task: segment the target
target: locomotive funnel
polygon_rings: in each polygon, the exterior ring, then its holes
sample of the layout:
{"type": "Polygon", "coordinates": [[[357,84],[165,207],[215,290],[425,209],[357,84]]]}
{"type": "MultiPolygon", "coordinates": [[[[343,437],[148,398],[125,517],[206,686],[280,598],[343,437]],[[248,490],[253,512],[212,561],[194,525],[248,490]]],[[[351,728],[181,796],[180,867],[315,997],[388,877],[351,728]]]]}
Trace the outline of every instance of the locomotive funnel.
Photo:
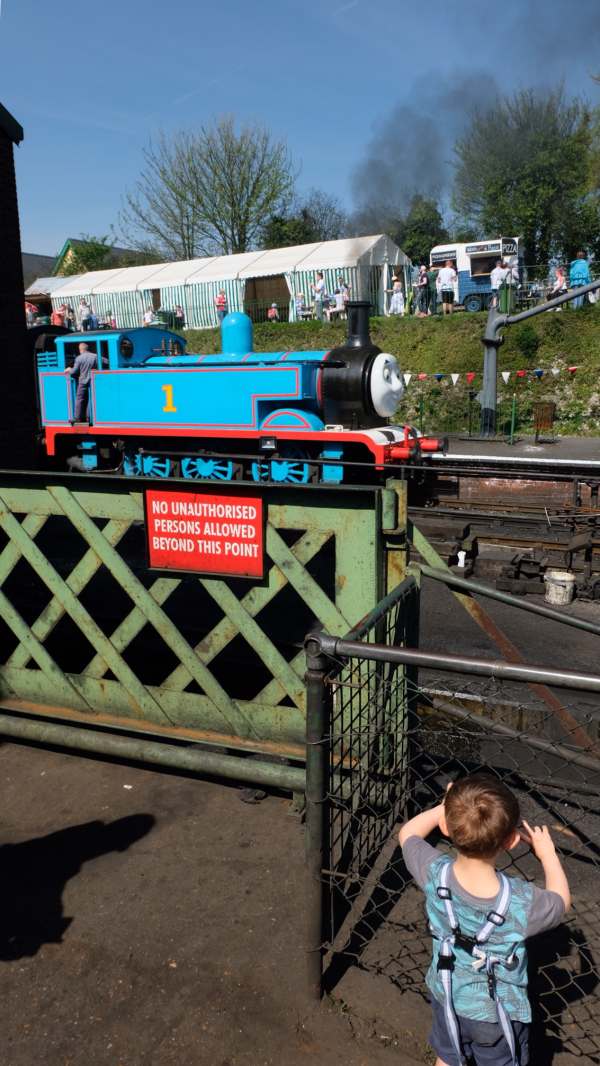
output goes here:
{"type": "Polygon", "coordinates": [[[323,369],[323,404],[326,424],[340,424],[349,428],[379,426],[382,420],[373,405],[370,383],[370,374],[375,358],[382,350],[371,341],[369,330],[370,301],[349,301],[347,305],[348,323],[348,336],[343,345],[331,351],[323,369]]]}
{"type": "Polygon", "coordinates": [[[347,302],[348,332],[346,346],[352,348],[360,348],[372,345],[369,329],[369,318],[370,302],[357,300],[347,302]]]}

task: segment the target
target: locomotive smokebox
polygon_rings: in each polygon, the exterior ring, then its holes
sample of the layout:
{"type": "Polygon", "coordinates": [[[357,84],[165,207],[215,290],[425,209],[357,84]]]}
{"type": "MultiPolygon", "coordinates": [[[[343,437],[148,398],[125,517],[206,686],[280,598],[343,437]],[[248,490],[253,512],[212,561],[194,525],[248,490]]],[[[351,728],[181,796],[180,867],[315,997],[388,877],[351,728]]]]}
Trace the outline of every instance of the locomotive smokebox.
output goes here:
{"type": "Polygon", "coordinates": [[[347,305],[348,325],[348,336],[345,344],[331,351],[323,369],[323,385],[322,390],[324,417],[326,424],[343,426],[349,428],[371,428],[381,425],[382,419],[376,412],[373,405],[370,386],[370,372],[375,358],[382,350],[371,341],[369,329],[370,301],[349,301],[347,305]]]}

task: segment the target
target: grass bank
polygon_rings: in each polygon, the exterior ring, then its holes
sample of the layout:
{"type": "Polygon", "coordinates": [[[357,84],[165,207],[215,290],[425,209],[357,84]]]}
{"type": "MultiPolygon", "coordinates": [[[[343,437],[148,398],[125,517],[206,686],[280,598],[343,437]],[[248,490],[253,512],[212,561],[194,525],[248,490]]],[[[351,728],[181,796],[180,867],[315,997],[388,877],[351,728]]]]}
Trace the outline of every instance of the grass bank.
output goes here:
{"type": "MultiPolygon", "coordinates": [[[[530,374],[525,379],[517,379],[513,372],[507,386],[499,379],[499,402],[503,411],[509,408],[515,395],[520,429],[527,431],[532,423],[533,404],[537,401],[555,401],[557,409],[556,431],[563,434],[600,434],[600,309],[590,306],[577,311],[550,312],[505,330],[504,343],[499,351],[498,369],[507,371],[544,369],[541,381],[530,374]],[[567,368],[574,365],[579,368],[575,374],[568,373],[567,368]],[[552,367],[560,369],[558,377],[549,373],[552,367]]],[[[433,378],[422,383],[413,378],[406,391],[401,416],[412,423],[424,418],[426,429],[451,430],[465,428],[470,391],[476,392],[480,389],[483,360],[481,339],[486,315],[458,313],[446,319],[371,318],[371,337],[381,348],[396,355],[403,371],[447,374],[460,373],[459,383],[454,387],[449,376],[437,383],[433,378]],[[468,386],[465,377],[466,372],[476,372],[475,380],[468,386]]],[[[346,323],[257,324],[254,333],[255,349],[259,351],[329,349],[344,342],[346,323]]],[[[220,350],[219,330],[190,330],[186,332],[189,350],[212,353],[220,350]]]]}

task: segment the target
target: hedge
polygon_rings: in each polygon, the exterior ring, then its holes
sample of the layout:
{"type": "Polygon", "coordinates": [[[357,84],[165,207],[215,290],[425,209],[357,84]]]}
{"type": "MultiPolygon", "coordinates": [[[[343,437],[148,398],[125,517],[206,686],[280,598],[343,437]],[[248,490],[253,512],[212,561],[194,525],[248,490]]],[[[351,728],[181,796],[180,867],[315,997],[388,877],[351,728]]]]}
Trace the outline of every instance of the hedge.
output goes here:
{"type": "MultiPolygon", "coordinates": [[[[558,411],[557,431],[563,433],[598,434],[600,430],[600,310],[590,306],[577,311],[548,312],[504,331],[504,342],[498,354],[498,371],[542,368],[545,372],[540,382],[531,375],[520,381],[512,374],[508,387],[499,382],[500,402],[507,402],[516,390],[520,409],[529,418],[534,400],[555,400],[558,411]],[[551,366],[562,370],[557,378],[549,373],[551,366]],[[577,365],[576,374],[567,373],[567,367],[577,365]]],[[[475,371],[477,376],[471,388],[480,389],[483,360],[482,336],[485,323],[485,314],[457,313],[448,318],[372,318],[370,323],[372,340],[383,349],[396,355],[402,371],[450,374],[457,371],[462,376],[456,389],[447,378],[443,382],[411,383],[405,394],[403,413],[407,421],[414,421],[423,396],[427,396],[427,407],[436,411],[440,428],[453,428],[454,410],[466,394],[465,372],[475,371]]],[[[344,342],[347,324],[310,321],[303,323],[262,323],[254,327],[254,346],[257,351],[329,349],[344,342]]],[[[214,353],[220,350],[219,330],[186,330],[188,351],[214,353]]]]}

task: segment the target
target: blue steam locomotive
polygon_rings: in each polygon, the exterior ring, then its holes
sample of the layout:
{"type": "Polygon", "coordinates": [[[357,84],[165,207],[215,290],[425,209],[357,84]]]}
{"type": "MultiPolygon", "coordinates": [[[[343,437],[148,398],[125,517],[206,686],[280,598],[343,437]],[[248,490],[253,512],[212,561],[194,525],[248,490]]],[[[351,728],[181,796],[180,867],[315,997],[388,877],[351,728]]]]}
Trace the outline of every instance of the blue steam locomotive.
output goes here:
{"type": "Polygon", "coordinates": [[[155,327],[121,330],[107,330],[58,336],[37,355],[40,418],[46,452],[73,469],[153,476],[226,481],[242,478],[303,484],[313,480],[333,484],[348,480],[360,469],[360,480],[365,480],[365,465],[382,477],[391,467],[442,448],[438,440],[418,436],[409,427],[390,425],[404,388],[396,357],[382,352],[370,341],[367,303],[357,301],[349,304],[347,343],[330,351],[253,352],[252,322],[244,313],[230,313],[222,323],[222,352],[215,355],[187,354],[181,335],[155,327]],[[71,371],[82,343],[96,358],[87,389],[87,419],[75,422],[75,383],[71,371]]]}

